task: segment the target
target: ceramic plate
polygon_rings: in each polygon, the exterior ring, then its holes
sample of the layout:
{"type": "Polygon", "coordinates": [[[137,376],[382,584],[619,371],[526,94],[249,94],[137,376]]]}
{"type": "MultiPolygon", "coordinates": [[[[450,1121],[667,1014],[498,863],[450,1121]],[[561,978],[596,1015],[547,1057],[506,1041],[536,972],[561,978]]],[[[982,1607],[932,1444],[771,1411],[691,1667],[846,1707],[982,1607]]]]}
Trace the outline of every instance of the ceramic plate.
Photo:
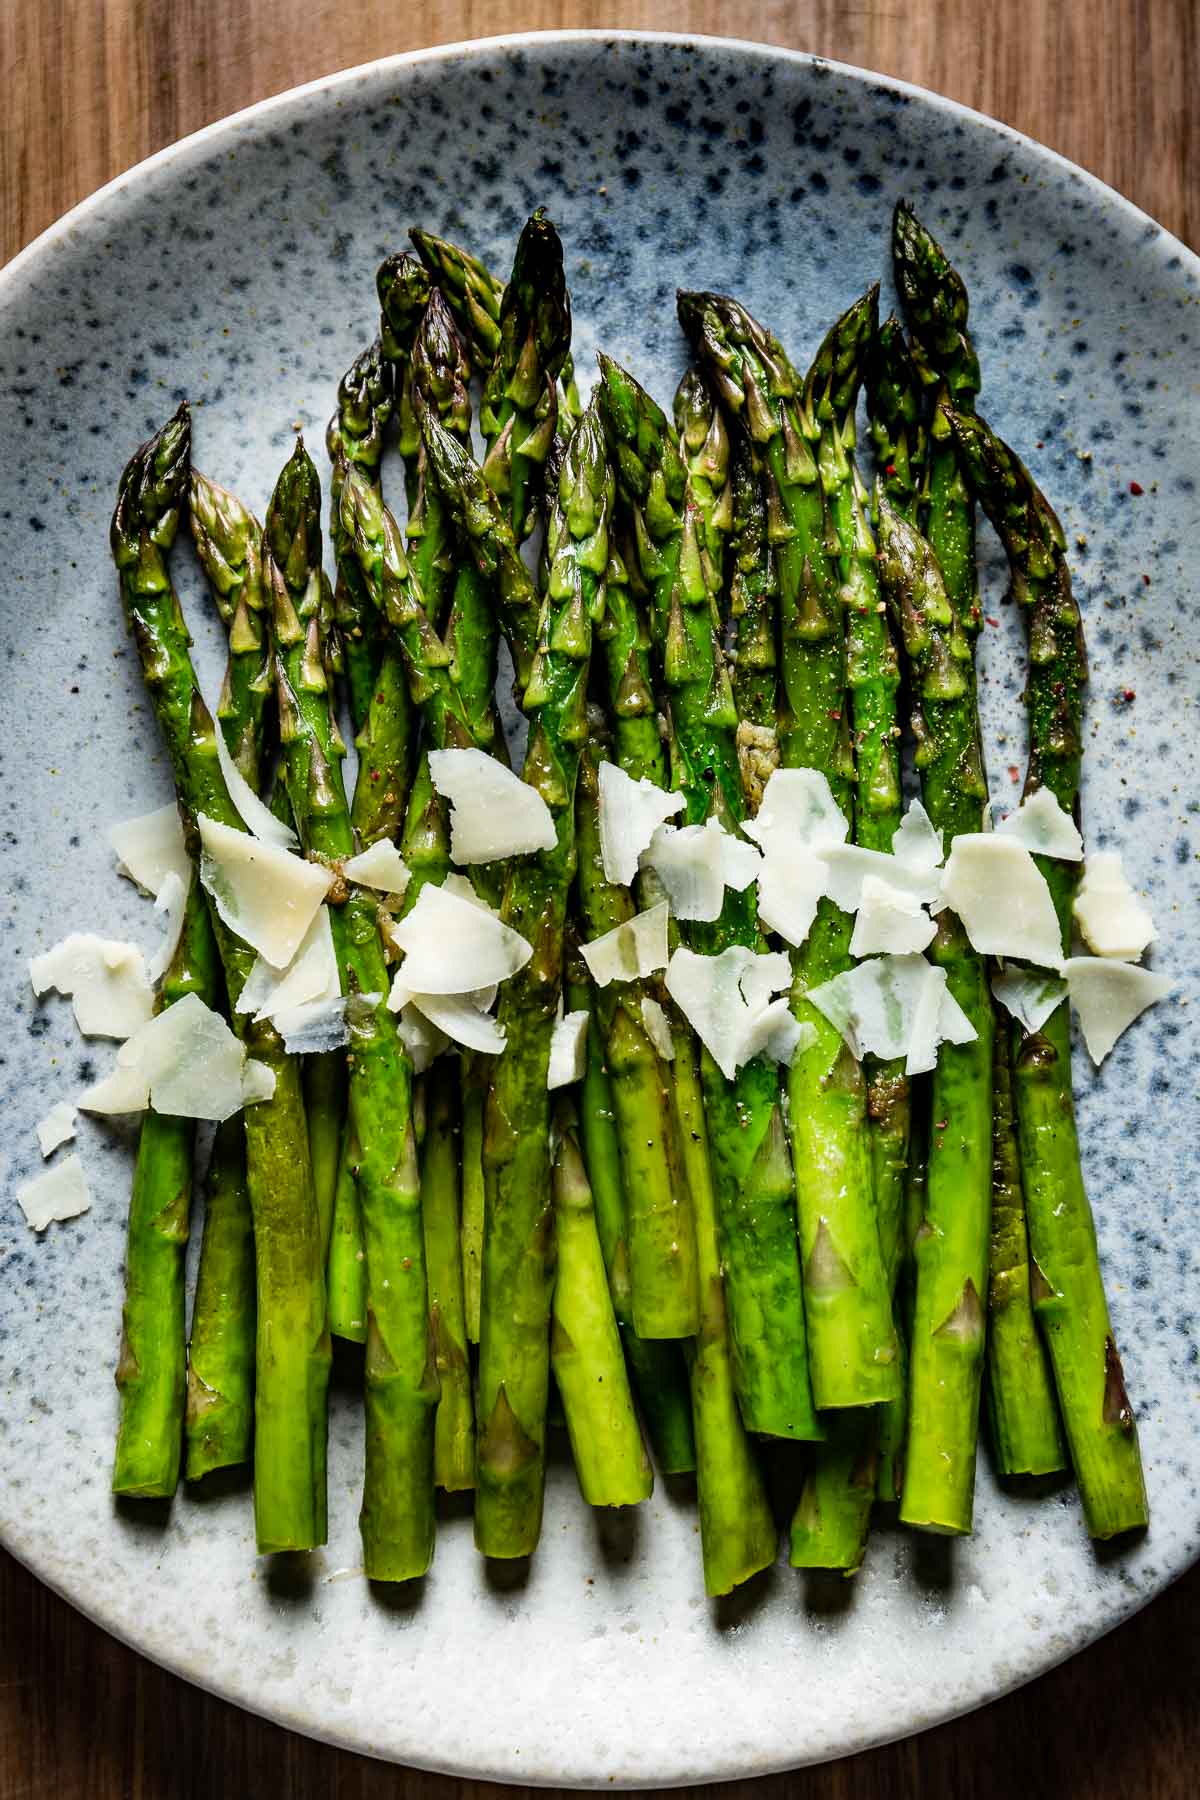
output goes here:
{"type": "MultiPolygon", "coordinates": [[[[157,156],[68,215],[0,278],[0,613],[5,909],[0,1330],[0,1531],[15,1555],[104,1626],[184,1676],[289,1726],[383,1757],[482,1776],[539,1782],[657,1784],[749,1775],[849,1752],[961,1712],[1036,1674],[1118,1622],[1186,1566],[1197,1550],[1195,1109],[1197,967],[1194,768],[1197,635],[1189,564],[1200,518],[1198,261],[1115,194],[1031,142],[945,101],[850,69],[744,44],[593,35],[488,42],[380,63],[267,102],[157,156]],[[300,422],[317,448],[339,373],[375,329],[373,270],[414,221],[460,238],[504,269],[523,218],[544,202],[564,235],[584,380],[603,344],[668,399],[683,363],[672,298],[677,283],[735,290],[805,359],[832,318],[886,268],[890,211],[910,195],[968,279],[988,415],[1025,453],[1064,516],[1093,655],[1085,819],[1092,844],[1119,843],[1148,887],[1176,994],[1122,1041],[1099,1077],[1077,1064],[1086,1164],[1117,1328],[1142,1435],[1154,1521],[1147,1539],[1118,1555],[1092,1551],[1071,1492],[1038,1501],[1001,1495],[982,1460],[975,1537],[948,1547],[881,1531],[855,1583],[804,1580],[784,1564],[720,1607],[704,1600],[694,1509],[663,1486],[632,1522],[589,1518],[563,1459],[552,1468],[543,1542],[527,1580],[502,1580],[476,1558],[466,1515],[444,1519],[434,1571],[416,1594],[372,1593],[358,1570],[359,1431],[353,1399],[339,1393],[332,1414],[329,1547],[286,1573],[256,1561],[246,1489],[156,1507],[115,1507],[108,1493],[130,1137],[85,1121],[79,1143],[96,1195],[90,1215],[36,1239],[21,1222],[12,1188],[39,1163],[32,1127],[54,1099],[73,1096],[110,1053],[77,1038],[66,1002],[33,1003],[26,959],[69,929],[95,927],[154,941],[148,906],[114,875],[102,828],[169,797],[168,771],[120,618],[106,537],[115,483],[124,458],[186,394],[194,404],[196,461],[261,509],[300,422]]],[[[984,670],[993,793],[1008,797],[1022,757],[1016,624],[989,539],[984,670]]],[[[207,609],[181,554],[184,594],[197,629],[207,609]]]]}

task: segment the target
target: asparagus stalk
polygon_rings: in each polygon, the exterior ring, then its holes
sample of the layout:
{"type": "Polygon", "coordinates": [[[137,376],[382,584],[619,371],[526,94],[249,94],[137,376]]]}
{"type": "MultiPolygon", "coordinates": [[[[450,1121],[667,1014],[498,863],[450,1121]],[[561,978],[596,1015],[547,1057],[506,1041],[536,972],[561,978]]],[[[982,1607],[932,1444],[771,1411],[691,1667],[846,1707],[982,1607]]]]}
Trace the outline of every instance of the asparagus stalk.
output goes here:
{"type": "Polygon", "coordinates": [[[434,1468],[437,1485],[447,1491],[462,1491],[475,1486],[475,1432],[465,1320],[459,1233],[459,1171],[457,1116],[457,1070],[448,1056],[437,1059],[423,1081],[428,1115],[421,1164],[421,1200],[428,1272],[430,1316],[440,1389],[435,1424],[434,1468]]]}
{"type": "Polygon", "coordinates": [[[596,1016],[595,995],[576,943],[569,935],[565,967],[568,1010],[590,1011],[585,1074],[578,1090],[579,1135],[613,1307],[635,1391],[656,1461],[666,1475],[693,1472],[696,1465],[686,1368],[680,1346],[673,1341],[639,1337],[634,1325],[628,1241],[628,1207],[611,1081],[596,1016]]]}
{"type": "Polygon", "coordinates": [[[475,1520],[476,1544],[485,1555],[510,1558],[531,1554],[539,1536],[543,1495],[549,1323],[553,1263],[547,1079],[550,1038],[560,990],[566,900],[574,868],[574,792],[581,745],[586,735],[586,688],[592,625],[608,556],[607,467],[598,423],[589,409],[568,444],[559,484],[559,507],[551,510],[550,580],[537,640],[526,635],[538,601],[500,506],[465,453],[431,416],[424,421],[430,461],[465,544],[485,578],[495,578],[519,672],[527,669],[524,703],[532,724],[523,777],[542,795],[556,824],[556,847],[517,863],[509,874],[502,911],[505,921],[528,937],[535,948],[531,961],[503,986],[498,1016],[508,1041],[494,1068],[485,1121],[484,1164],[487,1184],[480,1325],[478,1487],[475,1520]]]}
{"type": "Polygon", "coordinates": [[[564,1409],[581,1494],[590,1506],[626,1506],[648,1498],[653,1488],[652,1472],[633,1405],[601,1249],[591,1190],[577,1139],[577,1126],[570,1103],[560,1102],[557,1114],[558,1141],[553,1164],[554,1231],[558,1256],[551,1322],[551,1364],[564,1409]]]}
{"type": "Polygon", "coordinates": [[[724,625],[723,608],[731,596],[725,577],[726,546],[734,526],[734,492],[731,480],[731,445],[726,419],[701,371],[691,366],[684,375],[675,394],[673,410],[677,435],[698,517],[698,538],[704,582],[712,601],[715,627],[720,631],[724,625]]]}
{"type": "MultiPolygon", "coordinates": [[[[254,1222],[257,1283],[255,1430],[255,1513],[259,1550],[308,1549],[324,1541],[326,1396],[329,1363],[319,1231],[298,1069],[271,1026],[254,1024],[234,1011],[235,1028],[276,1077],[273,1097],[249,1108],[245,1116],[247,1179],[254,1222]]],[[[169,548],[186,490],[191,425],[185,404],[163,430],[136,454],[123,475],[110,537],[125,609],[150,695],[171,759],[186,835],[194,854],[199,813],[242,830],[216,760],[213,723],[197,686],[188,651],[188,636],[163,552],[169,548]]],[[[253,952],[232,935],[211,907],[210,916],[233,1007],[253,963],[253,952]]]]}
{"type": "MultiPolygon", "coordinates": [[[[1065,1428],[1090,1535],[1101,1540],[1147,1524],[1148,1510],[1136,1429],[1108,1314],[1092,1216],[1082,1175],[1072,1096],[1069,1015],[1061,1004],[1039,1033],[1025,1034],[1013,1025],[1013,1081],[1029,1233],[1033,1305],[1049,1348],[1065,1428]]],[[[1027,699],[1030,746],[1026,793],[1048,785],[1063,809],[1078,814],[1086,660],[1078,605],[1073,598],[1061,525],[1024,465],[983,421],[943,405],[943,414],[969,483],[998,531],[1009,559],[1013,593],[1026,620],[1029,648],[1027,699]]],[[[1056,907],[1067,950],[1078,865],[1039,858],[1056,907]]]]}
{"type": "MultiPolygon", "coordinates": [[[[385,358],[379,338],[359,355],[339,383],[336,409],[327,426],[326,447],[335,466],[342,460],[356,464],[377,487],[386,431],[394,406],[395,365],[385,358]]],[[[344,554],[337,535],[338,497],[332,494],[330,520],[338,571],[333,605],[343,652],[351,716],[356,734],[365,727],[379,669],[382,627],[367,598],[355,560],[344,554]]]]}
{"type": "Polygon", "coordinates": [[[388,256],[377,271],[376,283],[381,312],[380,338],[383,355],[394,368],[397,439],[404,465],[407,508],[411,511],[417,506],[420,481],[421,436],[412,378],[411,357],[414,340],[430,297],[431,285],[427,271],[417,259],[405,251],[388,256]]]}
{"type": "Polygon", "coordinates": [[[737,446],[731,482],[733,520],[730,549],[732,567],[729,588],[730,637],[735,702],[739,717],[737,745],[743,795],[748,813],[756,814],[769,776],[779,766],[777,633],[778,583],[767,526],[765,495],[749,444],[742,439],[737,446]]]}
{"type": "MultiPolygon", "coordinates": [[[[859,301],[832,329],[821,349],[805,392],[780,344],[735,301],[713,294],[680,294],[679,318],[761,465],[766,486],[768,529],[776,554],[780,594],[782,671],[786,710],[780,750],[784,765],[820,770],[848,814],[851,764],[845,705],[844,637],[826,506],[815,454],[820,434],[808,397],[819,388],[836,393],[840,370],[855,366],[870,307],[859,301]]],[[[849,966],[849,919],[823,900],[808,939],[793,955],[793,1011],[817,1033],[814,1042],[794,1059],[789,1076],[790,1119],[813,1396],[818,1407],[862,1406],[897,1397],[900,1383],[897,1349],[879,1237],[862,1070],[836,1032],[806,1000],[806,993],[849,966]]]]}
{"type": "MultiPolygon", "coordinates": [[[[361,1519],[365,1573],[374,1580],[404,1580],[425,1573],[433,1553],[433,1426],[438,1387],[431,1346],[417,1160],[411,1109],[411,1070],[387,1002],[388,976],[374,897],[350,884],[330,908],[335,947],[349,1004],[349,1108],[360,1152],[356,1174],[363,1219],[367,1263],[366,1464],[361,1519]]],[[[344,750],[332,712],[320,563],[320,490],[315,469],[300,442],[276,484],[265,524],[264,559],[271,584],[284,776],[305,853],[334,864],[354,854],[355,840],[339,766],[344,750]]]]}

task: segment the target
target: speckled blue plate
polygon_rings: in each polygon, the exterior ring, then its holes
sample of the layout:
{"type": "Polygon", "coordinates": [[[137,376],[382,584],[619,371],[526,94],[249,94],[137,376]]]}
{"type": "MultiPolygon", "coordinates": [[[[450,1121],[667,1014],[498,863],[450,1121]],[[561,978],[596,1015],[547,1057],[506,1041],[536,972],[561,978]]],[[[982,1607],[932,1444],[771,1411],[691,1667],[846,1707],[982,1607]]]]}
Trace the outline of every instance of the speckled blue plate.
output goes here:
{"type": "MultiPolygon", "coordinates": [[[[0,277],[0,618],[4,841],[4,1132],[0,1155],[0,1530],[10,1550],[100,1623],[181,1674],[288,1725],[368,1752],[448,1770],[539,1782],[659,1784],[752,1774],[848,1752],[961,1712],[1036,1674],[1118,1622],[1186,1566],[1197,1550],[1195,1028],[1196,664],[1193,557],[1198,518],[1200,321],[1197,259],[1112,192],[1035,144],[943,100],[852,70],[750,45],[605,35],[536,37],[440,50],[339,75],[204,131],[117,181],[54,227],[0,277]],[[147,905],[114,876],[102,828],[169,796],[167,768],[122,629],[106,542],[115,481],[128,452],[188,394],[199,464],[260,508],[300,421],[317,447],[339,373],[375,328],[373,269],[413,221],[462,238],[502,268],[529,209],[545,202],[565,240],[584,380],[602,343],[669,398],[682,362],[672,297],[677,283],[732,289],[777,327],[802,362],[832,318],[886,267],[890,211],[909,194],[969,280],[987,413],[1024,453],[1063,513],[1084,606],[1093,666],[1085,809],[1091,843],[1120,843],[1150,894],[1176,994],[1121,1042],[1099,1077],[1077,1062],[1086,1164],[1121,1348],[1142,1434],[1154,1523],[1145,1541],[1119,1554],[1092,1551],[1071,1492],[1038,1501],[1001,1495],[982,1460],[975,1537],[948,1547],[881,1532],[853,1585],[802,1579],[784,1565],[721,1608],[704,1601],[694,1512],[663,1488],[624,1529],[586,1515],[565,1463],[552,1470],[544,1541],[525,1585],[495,1581],[474,1554],[465,1515],[443,1522],[435,1570],[416,1597],[372,1594],[357,1565],[357,1411],[339,1394],[332,1421],[329,1548],[286,1577],[255,1559],[247,1492],[115,1508],[108,1490],[130,1138],[85,1122],[79,1142],[96,1194],[92,1213],[37,1240],[23,1227],[12,1189],[38,1162],[33,1122],[109,1059],[77,1038],[65,1003],[33,1004],[26,959],[70,928],[100,927],[154,941],[147,905]]],[[[1006,797],[1022,758],[1017,630],[989,538],[984,665],[992,791],[1006,797]]],[[[207,612],[181,557],[186,598],[197,627],[207,612]]]]}

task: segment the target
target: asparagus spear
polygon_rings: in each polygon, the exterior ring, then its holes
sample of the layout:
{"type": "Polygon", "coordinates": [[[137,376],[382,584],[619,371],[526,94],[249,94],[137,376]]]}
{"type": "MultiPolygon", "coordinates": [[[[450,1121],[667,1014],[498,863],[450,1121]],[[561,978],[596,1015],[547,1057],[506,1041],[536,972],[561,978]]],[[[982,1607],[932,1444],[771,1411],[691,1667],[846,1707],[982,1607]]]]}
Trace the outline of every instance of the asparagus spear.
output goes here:
{"type": "Polygon", "coordinates": [[[564,1408],[581,1494],[590,1506],[626,1506],[648,1498],[654,1485],[651,1470],[634,1409],[600,1246],[591,1190],[576,1136],[577,1126],[570,1103],[563,1101],[557,1109],[557,1142],[553,1167],[554,1228],[557,1252],[551,1328],[551,1365],[564,1408]]]}
{"type": "MultiPolygon", "coordinates": [[[[633,509],[643,573],[652,586],[650,625],[668,702],[674,784],[684,793],[689,824],[714,816],[735,829],[744,812],[736,748],[736,712],[700,566],[697,513],[670,425],[656,403],[618,365],[601,356],[601,400],[626,502],[633,509]]],[[[816,1434],[809,1380],[792,1188],[777,1066],[765,1057],[755,1058],[729,1083],[706,1052],[701,1061],[738,1396],[747,1429],[798,1439],[816,1434]]],[[[756,949],[760,943],[752,895],[729,892],[716,925],[692,927],[692,943],[715,952],[734,942],[756,949]]]]}
{"type": "MultiPolygon", "coordinates": [[[[807,992],[849,966],[849,919],[823,900],[808,939],[793,955],[793,1011],[814,1028],[816,1040],[793,1060],[789,1080],[790,1116],[813,1396],[818,1407],[859,1406],[893,1398],[900,1392],[897,1349],[880,1246],[862,1070],[836,1032],[805,999],[807,992]]],[[[821,434],[783,347],[733,300],[714,294],[680,294],[680,320],[759,461],[766,485],[768,528],[776,553],[780,593],[782,670],[786,709],[780,750],[785,767],[811,767],[825,774],[843,809],[849,812],[850,749],[845,710],[845,657],[837,580],[831,559],[827,510],[814,453],[821,434]]],[[[861,301],[836,324],[819,351],[808,393],[836,382],[848,355],[853,365],[868,318],[861,301]]]]}
{"type": "MultiPolygon", "coordinates": [[[[254,1024],[234,1011],[235,1028],[276,1077],[273,1098],[248,1108],[245,1117],[247,1177],[255,1229],[258,1306],[255,1413],[255,1508],[258,1545],[262,1551],[311,1548],[325,1539],[325,1409],[329,1356],[318,1224],[298,1070],[271,1026],[254,1024]]],[[[229,798],[216,758],[213,722],[199,692],[188,652],[187,632],[163,554],[170,545],[187,484],[190,424],[186,405],[133,457],[122,479],[110,537],[125,609],[150,696],[171,757],[187,840],[195,852],[199,812],[235,829],[244,828],[229,798]]],[[[252,951],[233,936],[212,907],[210,915],[231,1001],[234,1005],[254,960],[252,951]]]]}
{"type": "Polygon", "coordinates": [[[628,1207],[610,1075],[596,1018],[595,993],[574,937],[568,934],[565,975],[568,1010],[587,1010],[590,1015],[585,1073],[578,1092],[579,1136],[596,1216],[597,1229],[615,1315],[636,1394],[656,1461],[666,1475],[695,1471],[695,1450],[685,1362],[679,1345],[671,1340],[640,1338],[634,1325],[628,1245],[628,1207]]]}
{"type": "Polygon", "coordinates": [[[733,517],[730,551],[732,568],[729,589],[730,630],[734,696],[739,718],[737,746],[743,793],[748,813],[756,814],[769,776],[779,764],[778,711],[778,661],[776,643],[778,581],[767,526],[765,495],[749,444],[739,441],[731,481],[733,517]]]}
{"type": "MultiPolygon", "coordinates": [[[[1013,1081],[1030,1242],[1033,1304],[1049,1348],[1064,1424],[1090,1535],[1104,1539],[1147,1524],[1148,1512],[1136,1428],[1109,1319],[1092,1217],[1082,1176],[1073,1106],[1068,1009],[1060,1004],[1039,1033],[1013,1032],[1013,1081]]],[[[1063,809],[1078,814],[1086,660],[1078,605],[1073,598],[1061,525],[1023,464],[983,421],[944,406],[943,415],[969,482],[1002,538],[1010,565],[1013,593],[1026,620],[1030,668],[1026,688],[1030,743],[1026,793],[1048,785],[1063,809]]],[[[1067,949],[1078,865],[1038,858],[1051,891],[1067,949]]]]}
{"type": "Polygon", "coordinates": [[[437,1059],[423,1080],[428,1114],[421,1163],[421,1201],[428,1272],[430,1317],[440,1390],[435,1423],[434,1470],[437,1485],[449,1492],[473,1488],[475,1475],[475,1431],[465,1322],[459,1232],[459,1165],[457,1138],[457,1071],[449,1056],[437,1059]]]}
{"type": "Polygon", "coordinates": [[[376,283],[381,312],[380,338],[383,354],[394,368],[398,444],[404,463],[407,507],[411,510],[417,505],[420,477],[421,434],[415,403],[411,366],[412,346],[430,296],[431,284],[424,266],[408,252],[400,252],[387,257],[377,272],[376,283]]]}
{"type": "Polygon", "coordinates": [[[698,537],[703,577],[713,603],[714,623],[719,632],[723,626],[722,607],[730,596],[725,577],[726,546],[734,524],[734,495],[731,483],[731,445],[726,421],[703,374],[692,366],[684,374],[675,395],[673,411],[676,430],[698,516],[698,537]]]}
{"type": "MultiPolygon", "coordinates": [[[[394,407],[395,365],[384,357],[379,338],[359,354],[339,383],[336,409],[327,426],[326,443],[331,462],[353,462],[378,486],[386,430],[394,407]]],[[[338,497],[335,490],[331,498],[330,525],[339,569],[333,604],[343,651],[351,716],[356,734],[366,723],[380,663],[380,624],[363,589],[361,578],[354,560],[343,553],[337,534],[338,497]]]]}
{"type": "MultiPolygon", "coordinates": [[[[360,1153],[355,1173],[363,1218],[367,1265],[366,1460],[361,1526],[365,1573],[374,1580],[404,1580],[425,1573],[433,1553],[433,1428],[438,1385],[431,1344],[416,1150],[411,1113],[411,1070],[387,1003],[388,975],[373,896],[350,884],[330,908],[334,943],[348,1000],[350,1111],[360,1153]]],[[[336,864],[353,854],[356,843],[339,767],[344,751],[331,708],[320,562],[320,489],[315,469],[299,441],[276,486],[265,522],[264,560],[271,585],[284,774],[300,839],[308,855],[336,864]]]]}
{"type": "Polygon", "coordinates": [[[607,560],[607,469],[599,426],[589,409],[568,444],[559,484],[562,531],[550,547],[549,588],[536,641],[527,632],[538,601],[498,502],[460,446],[430,416],[424,421],[430,461],[465,545],[483,576],[492,579],[506,616],[518,673],[527,670],[524,702],[532,723],[523,777],[542,795],[556,824],[556,848],[518,862],[509,875],[501,914],[534,944],[533,959],[503,986],[498,1015],[508,1041],[495,1066],[486,1112],[484,1162],[487,1185],[480,1326],[478,1486],[475,1520],[476,1545],[488,1556],[515,1557],[531,1554],[539,1536],[544,1482],[544,1433],[549,1364],[547,1337],[552,1285],[552,1254],[547,1077],[550,1039],[560,988],[566,901],[574,866],[574,793],[580,750],[586,731],[586,690],[592,619],[607,560]]]}

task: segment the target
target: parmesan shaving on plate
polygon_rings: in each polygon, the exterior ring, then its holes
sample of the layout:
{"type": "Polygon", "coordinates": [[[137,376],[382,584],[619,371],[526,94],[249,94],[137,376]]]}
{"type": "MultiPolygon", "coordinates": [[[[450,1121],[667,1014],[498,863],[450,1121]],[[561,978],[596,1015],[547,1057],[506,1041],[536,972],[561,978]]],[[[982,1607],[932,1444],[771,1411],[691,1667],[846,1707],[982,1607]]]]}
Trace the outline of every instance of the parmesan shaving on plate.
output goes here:
{"type": "Polygon", "coordinates": [[[484,1054],[494,1055],[504,1051],[506,1032],[489,1013],[488,1008],[494,1001],[496,991],[493,986],[473,994],[453,995],[402,992],[403,1003],[400,1009],[402,1018],[409,1008],[415,1008],[443,1038],[484,1054]]]}
{"type": "Polygon", "coordinates": [[[700,955],[680,946],[672,955],[666,974],[666,988],[727,1079],[733,1080],[739,1066],[772,1045],[783,1046],[776,1034],[779,1018],[771,1009],[771,995],[791,986],[790,959],[783,953],[758,954],[743,946],[731,946],[717,956],[700,955]],[[762,1016],[771,1013],[767,1026],[761,1026],[762,1016]]]}
{"type": "Polygon", "coordinates": [[[1040,970],[1029,970],[1013,965],[992,976],[991,987],[993,995],[1028,1032],[1038,1032],[1067,994],[1067,983],[1056,975],[1040,970]]]}
{"type": "Polygon", "coordinates": [[[72,1154],[50,1169],[17,1188],[16,1196],[29,1226],[37,1232],[43,1232],[51,1222],[68,1220],[90,1210],[91,1197],[81,1161],[77,1154],[72,1154]]]}
{"type": "Polygon", "coordinates": [[[857,1058],[869,1053],[888,1061],[904,1058],[909,1076],[935,1067],[938,1042],[945,1040],[960,1044],[972,1041],[978,1035],[947,989],[945,973],[918,954],[880,956],[861,963],[809,992],[807,999],[832,1023],[857,1058]]]}
{"type": "Polygon", "coordinates": [[[669,1020],[665,1010],[658,1001],[646,995],[641,1001],[640,1007],[643,1024],[651,1043],[659,1057],[666,1061],[673,1061],[675,1054],[674,1040],[669,1020]]]}
{"type": "Polygon", "coordinates": [[[406,953],[388,1005],[399,1011],[410,994],[466,994],[503,981],[523,967],[532,955],[532,945],[491,913],[443,887],[425,885],[410,913],[392,929],[392,939],[406,953]]]}
{"type": "Polygon", "coordinates": [[[399,1036],[412,1064],[414,1074],[423,1074],[436,1057],[449,1047],[449,1040],[414,1005],[406,1004],[399,1009],[399,1036]]]}
{"type": "Polygon", "coordinates": [[[43,1158],[50,1156],[61,1144],[74,1138],[76,1134],[76,1108],[68,1103],[61,1101],[54,1103],[47,1115],[35,1127],[43,1158]]]}
{"type": "Polygon", "coordinates": [[[663,901],[580,947],[582,956],[596,984],[603,988],[615,980],[632,981],[666,967],[668,959],[668,903],[663,901]]]}
{"type": "Polygon", "coordinates": [[[1058,922],[1049,888],[1027,848],[998,833],[959,834],[953,841],[943,874],[941,904],[950,907],[958,916],[970,942],[979,953],[1058,968],[1063,954],[1058,922]]]}
{"type": "Polygon", "coordinates": [[[346,1000],[339,994],[334,997],[306,1002],[292,1007],[279,1007],[273,1014],[273,1021],[288,1053],[292,1055],[321,1054],[343,1047],[349,1043],[346,1000]]]}
{"type": "Polygon", "coordinates": [[[201,878],[225,924],[276,969],[285,968],[291,961],[336,877],[334,872],[201,814],[197,819],[203,848],[201,878]]]}
{"type": "Polygon", "coordinates": [[[451,803],[451,860],[463,865],[491,862],[513,856],[554,848],[557,840],[552,816],[540,793],[492,756],[473,747],[430,751],[428,761],[434,789],[451,803]]]}
{"type": "Polygon", "coordinates": [[[925,808],[919,800],[913,800],[892,837],[892,852],[898,861],[910,867],[931,869],[940,866],[944,859],[944,832],[934,827],[925,808]]]}
{"type": "Polygon", "coordinates": [[[714,922],[721,914],[726,886],[741,892],[754,881],[763,861],[758,850],[729,834],[714,817],[704,824],[681,827],[661,825],[654,833],[649,849],[644,852],[641,861],[656,871],[667,893],[672,913],[679,919],[714,922]]]}
{"type": "Polygon", "coordinates": [[[286,822],[278,818],[253,790],[241,774],[226,745],[223,732],[218,723],[215,733],[217,757],[231,803],[250,833],[261,841],[287,849],[297,848],[297,835],[286,822]]]}
{"type": "Polygon", "coordinates": [[[410,872],[396,847],[390,840],[384,838],[378,840],[365,850],[345,861],[342,867],[344,875],[356,883],[389,894],[403,894],[410,879],[410,872]]]}
{"type": "Polygon", "coordinates": [[[154,997],[141,950],[132,943],[102,939],[94,934],[73,934],[29,962],[33,990],[39,998],[51,989],[71,997],[77,1025],[84,1035],[125,1039],[142,1027],[153,1013],[154,997]]]}
{"type": "Polygon", "coordinates": [[[112,826],[108,833],[108,841],[117,856],[119,871],[157,899],[166,875],[174,872],[186,884],[192,872],[192,865],[186,849],[177,805],[173,801],[156,811],[112,826]]]}
{"type": "Polygon", "coordinates": [[[780,769],[772,773],[766,785],[756,818],[743,824],[743,831],[769,855],[772,838],[783,838],[819,853],[846,840],[849,830],[847,818],[836,802],[827,778],[817,771],[809,769],[780,769]]]}
{"type": "Polygon", "coordinates": [[[556,1021],[552,1035],[546,1088],[550,1090],[569,1085],[582,1079],[585,1072],[589,1015],[586,1009],[569,1013],[556,1021]]]}
{"type": "Polygon", "coordinates": [[[174,870],[167,872],[155,901],[155,910],[164,913],[166,921],[163,938],[148,964],[147,973],[151,981],[157,981],[165,972],[175,955],[182,932],[192,873],[189,865],[187,885],[174,870]]]}
{"type": "Polygon", "coordinates": [[[648,849],[657,828],[685,807],[684,795],[677,792],[667,793],[645,777],[635,781],[616,764],[602,760],[598,770],[599,810],[599,831],[604,875],[609,882],[629,886],[635,878],[641,853],[648,849]]]}
{"type": "Polygon", "coordinates": [[[849,948],[852,956],[861,957],[877,953],[903,954],[920,952],[927,948],[936,933],[936,926],[918,898],[869,873],[863,878],[860,903],[849,948]]]}
{"type": "Polygon", "coordinates": [[[240,1110],[251,1092],[265,1098],[262,1065],[247,1066],[245,1048],[222,1017],[204,1005],[197,995],[190,994],[161,1011],[120,1047],[113,1073],[78,1097],[76,1104],[84,1111],[106,1113],[140,1111],[149,1105],[163,1114],[220,1121],[240,1110]]]}
{"type": "Polygon", "coordinates": [[[257,958],[238,998],[235,1010],[240,1014],[252,1013],[259,1022],[313,1003],[331,1002],[341,997],[340,981],[328,906],[321,905],[286,970],[275,969],[262,955],[257,958]]]}
{"type": "Polygon", "coordinates": [[[864,881],[871,876],[923,903],[930,904],[938,899],[943,875],[936,867],[903,861],[888,853],[848,844],[841,844],[827,848],[821,855],[828,870],[825,892],[839,909],[848,913],[857,911],[862,903],[864,881]]]}
{"type": "Polygon", "coordinates": [[[446,875],[441,885],[444,891],[458,896],[495,918],[501,918],[500,910],[481,897],[468,876],[452,871],[446,875]]]}
{"type": "Polygon", "coordinates": [[[1074,902],[1074,917],[1089,948],[1100,957],[1135,961],[1157,936],[1150,911],[1136,894],[1124,874],[1120,854],[1113,851],[1095,851],[1087,859],[1074,902]]]}
{"type": "Polygon", "coordinates": [[[806,941],[828,880],[828,867],[805,844],[789,840],[781,834],[772,838],[766,849],[758,883],[758,917],[763,926],[776,932],[791,946],[798,947],[806,941]]]}
{"type": "Polygon", "coordinates": [[[1100,957],[1069,958],[1062,967],[1088,1051],[1097,1067],[1103,1062],[1121,1035],[1146,1009],[1166,996],[1172,986],[1168,979],[1131,963],[1100,957]]]}
{"type": "Polygon", "coordinates": [[[1063,810],[1052,790],[1044,786],[1037,789],[1023,800],[1017,810],[1000,821],[995,827],[995,835],[1021,845],[1031,852],[1067,861],[1081,861],[1083,856],[1082,838],[1071,816],[1063,810]]]}
{"type": "Polygon", "coordinates": [[[274,1095],[276,1083],[275,1072],[268,1065],[257,1059],[247,1058],[243,1071],[242,1089],[243,1104],[247,1106],[272,1099],[274,1095]]]}

